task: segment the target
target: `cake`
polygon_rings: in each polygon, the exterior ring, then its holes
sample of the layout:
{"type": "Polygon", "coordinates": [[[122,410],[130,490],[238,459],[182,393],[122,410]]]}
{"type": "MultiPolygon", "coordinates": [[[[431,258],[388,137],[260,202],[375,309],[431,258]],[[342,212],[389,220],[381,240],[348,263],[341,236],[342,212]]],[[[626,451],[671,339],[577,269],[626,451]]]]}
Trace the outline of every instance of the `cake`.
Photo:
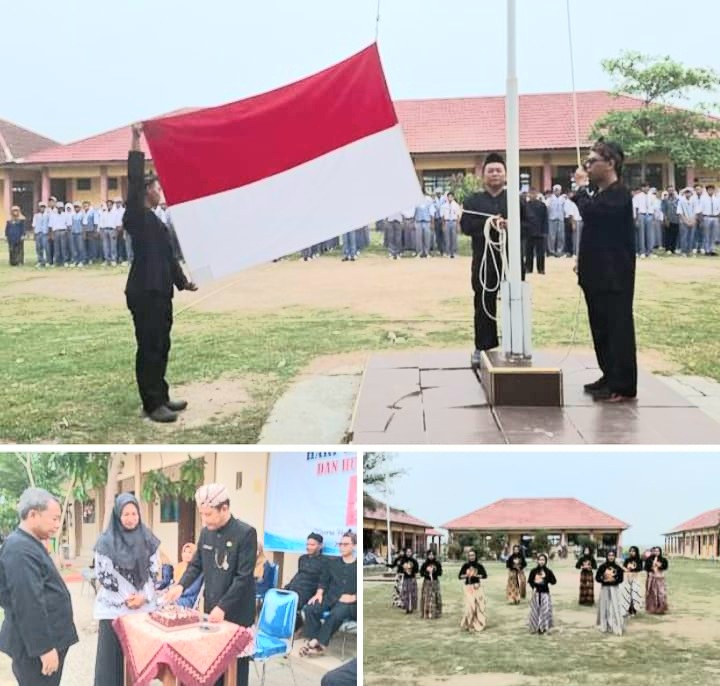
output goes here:
{"type": "Polygon", "coordinates": [[[168,629],[197,624],[200,623],[200,614],[195,610],[179,607],[171,606],[154,611],[149,614],[150,619],[156,623],[168,629]]]}

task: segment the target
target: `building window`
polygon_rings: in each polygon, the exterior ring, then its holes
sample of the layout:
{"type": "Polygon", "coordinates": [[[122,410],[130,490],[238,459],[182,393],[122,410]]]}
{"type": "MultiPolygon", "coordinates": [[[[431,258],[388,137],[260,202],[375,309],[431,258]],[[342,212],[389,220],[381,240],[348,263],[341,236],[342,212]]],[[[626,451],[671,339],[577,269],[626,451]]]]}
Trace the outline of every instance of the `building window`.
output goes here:
{"type": "Polygon", "coordinates": [[[160,519],[161,523],[175,523],[179,522],[179,512],[180,508],[178,499],[173,497],[167,497],[162,499],[160,506],[160,519]]]}
{"type": "Polygon", "coordinates": [[[572,188],[572,184],[574,180],[574,175],[578,165],[563,165],[558,167],[557,165],[555,174],[552,179],[553,185],[560,185],[564,191],[568,191],[572,188]]]}
{"type": "Polygon", "coordinates": [[[461,174],[465,174],[466,170],[462,169],[456,169],[454,170],[428,170],[422,172],[423,178],[423,189],[425,193],[432,195],[437,188],[445,192],[449,190],[452,184],[452,177],[461,174]]]}
{"type": "Polygon", "coordinates": [[[89,178],[76,178],[76,191],[91,191],[92,187],[92,180],[89,178]]]}
{"type": "Polygon", "coordinates": [[[83,524],[94,524],[96,516],[95,514],[96,508],[95,499],[87,501],[83,504],[83,524]]]}
{"type": "Polygon", "coordinates": [[[561,535],[552,534],[548,535],[547,539],[550,546],[557,546],[559,545],[561,540],[561,535]]]}
{"type": "Polygon", "coordinates": [[[117,191],[119,187],[119,179],[116,177],[109,177],[108,180],[108,190],[111,191],[117,191]]]}
{"type": "MultiPolygon", "coordinates": [[[[642,182],[641,175],[641,164],[629,164],[625,166],[623,173],[623,178],[625,185],[632,189],[640,187],[642,182]]],[[[649,186],[658,189],[662,188],[663,164],[646,164],[646,174],[645,179],[649,186]]]]}

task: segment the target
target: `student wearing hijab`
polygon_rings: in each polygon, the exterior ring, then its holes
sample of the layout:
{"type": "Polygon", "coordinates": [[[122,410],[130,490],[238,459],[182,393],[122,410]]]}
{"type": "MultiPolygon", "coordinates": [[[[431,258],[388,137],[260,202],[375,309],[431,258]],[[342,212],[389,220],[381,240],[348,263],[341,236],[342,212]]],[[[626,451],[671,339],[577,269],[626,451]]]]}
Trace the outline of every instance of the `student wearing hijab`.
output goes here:
{"type": "Polygon", "coordinates": [[[188,542],[183,545],[181,552],[181,561],[174,567],[173,582],[177,584],[184,574],[198,547],[193,542],[188,542]]]}
{"type": "Polygon", "coordinates": [[[647,574],[646,597],[646,611],[650,614],[665,614],[668,610],[666,585],[664,572],[668,569],[668,560],[663,557],[661,548],[656,546],[652,548],[651,554],[645,561],[644,567],[647,574]]]}
{"type": "Polygon", "coordinates": [[[403,574],[400,596],[401,608],[405,610],[406,614],[410,614],[417,608],[418,600],[417,575],[419,571],[419,566],[417,561],[414,557],[412,549],[408,548],[400,564],[399,571],[403,574]]]}
{"type": "Polygon", "coordinates": [[[439,579],[442,575],[442,565],[436,558],[435,552],[431,550],[426,554],[426,559],[420,569],[420,575],[423,579],[421,595],[421,617],[424,619],[436,619],[440,617],[442,613],[442,600],[439,579]]]}
{"type": "MultiPolygon", "coordinates": [[[[185,573],[197,550],[197,546],[191,542],[184,544],[181,553],[181,561],[175,566],[173,576],[171,583],[177,584],[185,573]]],[[[184,590],[181,596],[177,601],[177,605],[186,608],[194,608],[204,579],[202,573],[188,588],[184,590]]]]}
{"type": "Polygon", "coordinates": [[[266,558],[264,554],[264,549],[262,543],[258,542],[257,547],[257,557],[254,572],[254,576],[256,584],[256,594],[261,596],[261,602],[267,592],[273,586],[273,566],[266,558]]]}
{"type": "Polygon", "coordinates": [[[577,561],[576,569],[580,570],[579,604],[587,606],[594,606],[594,575],[593,570],[597,570],[597,563],[589,546],[584,546],[583,553],[577,561]]]}
{"type": "Polygon", "coordinates": [[[644,566],[638,547],[630,546],[628,555],[623,562],[624,578],[624,584],[622,588],[622,598],[623,612],[625,616],[630,616],[637,615],[642,608],[643,603],[641,590],[640,575],[643,570],[644,566]]]}
{"type": "Polygon", "coordinates": [[[10,266],[19,266],[24,264],[24,246],[25,218],[22,214],[19,206],[12,206],[10,219],[6,223],[5,234],[8,245],[9,261],[10,266]]]}
{"type": "Polygon", "coordinates": [[[508,601],[515,605],[519,604],[521,599],[525,599],[526,595],[526,578],[524,570],[527,566],[527,562],[519,546],[515,545],[511,556],[507,558],[506,565],[508,572],[508,578],[506,590],[506,596],[508,601]]]}
{"type": "Polygon", "coordinates": [[[606,561],[598,569],[596,575],[596,581],[602,585],[599,600],[597,623],[599,630],[604,633],[612,633],[619,636],[623,635],[625,628],[620,586],[623,582],[624,574],[623,570],[617,563],[615,550],[607,551],[606,561]]]}
{"type": "Polygon", "coordinates": [[[124,663],[122,649],[112,626],[112,621],[118,617],[130,614],[152,612],[155,608],[155,593],[154,580],[160,569],[159,546],[161,541],[142,523],[138,500],[131,493],[124,493],[117,496],[110,524],[97,541],[95,548],[95,569],[98,587],[93,617],[99,621],[98,644],[95,671],[95,686],[123,686],[124,663]]]}
{"type": "Polygon", "coordinates": [[[484,590],[481,585],[481,579],[487,579],[486,569],[477,560],[477,555],[473,549],[467,552],[467,561],[459,571],[458,578],[464,581],[464,612],[461,622],[461,629],[470,632],[480,632],[484,630],[486,625],[486,600],[484,590]]]}
{"type": "Polygon", "coordinates": [[[539,554],[537,558],[537,565],[530,573],[528,580],[533,592],[530,602],[530,612],[528,622],[531,633],[544,634],[554,626],[552,604],[549,586],[557,583],[555,575],[547,566],[547,555],[539,554]]]}
{"type": "Polygon", "coordinates": [[[387,564],[388,568],[395,570],[395,579],[393,587],[392,602],[392,606],[398,608],[402,608],[402,601],[401,597],[402,593],[402,588],[404,576],[402,570],[402,566],[405,561],[405,551],[399,553],[395,559],[387,564]]]}

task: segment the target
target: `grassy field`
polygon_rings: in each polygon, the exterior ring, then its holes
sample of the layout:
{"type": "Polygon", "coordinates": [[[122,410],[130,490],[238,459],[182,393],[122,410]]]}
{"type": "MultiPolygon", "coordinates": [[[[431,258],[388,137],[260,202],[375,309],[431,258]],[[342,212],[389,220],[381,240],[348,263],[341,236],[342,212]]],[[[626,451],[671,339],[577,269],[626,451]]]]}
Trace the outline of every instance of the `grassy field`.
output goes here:
{"type": "MultiPolygon", "coordinates": [[[[122,293],[127,272],[123,269],[34,270],[34,249],[26,243],[27,265],[20,269],[8,267],[4,243],[0,250],[0,442],[122,443],[131,442],[254,443],[275,401],[310,363],[322,356],[403,348],[471,348],[469,258],[391,261],[381,256],[379,237],[373,234],[374,245],[357,263],[341,264],[337,253],[307,264],[292,259],[245,272],[239,285],[176,317],[169,375],[170,383],[195,386],[230,381],[241,383],[247,398],[231,415],[168,430],[139,420],[139,404],[133,376],[134,337],[122,293]]],[[[674,257],[643,261],[639,266],[636,306],[638,338],[643,365],[651,370],[676,370],[720,379],[720,262],[710,258],[691,260],[674,257]]],[[[550,260],[547,277],[534,276],[534,339],[537,346],[567,346],[571,341],[579,302],[570,259],[550,260]]],[[[581,304],[576,347],[590,346],[585,314],[581,304]]],[[[179,310],[194,296],[182,295],[176,302],[179,310]]],[[[462,253],[468,253],[467,241],[462,241],[462,253]]],[[[211,284],[199,296],[217,287],[211,284]]]]}
{"type": "Polygon", "coordinates": [[[596,609],[577,605],[577,573],[572,563],[555,561],[551,566],[559,581],[552,590],[556,628],[544,636],[531,635],[527,629],[528,605],[508,606],[504,595],[506,576],[504,565],[487,562],[488,580],[484,582],[487,599],[488,626],[482,634],[469,635],[459,630],[462,607],[461,583],[457,579],[459,565],[447,563],[442,581],[443,615],[438,621],[421,620],[417,615],[408,616],[390,606],[391,584],[366,581],[364,588],[364,649],[365,683],[371,686],[387,686],[401,682],[407,686],[427,686],[438,683],[459,686],[482,684],[489,686],[566,686],[593,685],[619,686],[638,681],[659,686],[715,684],[720,676],[720,592],[716,583],[719,567],[714,562],[672,561],[668,579],[670,614],[660,617],[643,614],[631,621],[624,637],[599,634],[595,628],[596,609]]]}

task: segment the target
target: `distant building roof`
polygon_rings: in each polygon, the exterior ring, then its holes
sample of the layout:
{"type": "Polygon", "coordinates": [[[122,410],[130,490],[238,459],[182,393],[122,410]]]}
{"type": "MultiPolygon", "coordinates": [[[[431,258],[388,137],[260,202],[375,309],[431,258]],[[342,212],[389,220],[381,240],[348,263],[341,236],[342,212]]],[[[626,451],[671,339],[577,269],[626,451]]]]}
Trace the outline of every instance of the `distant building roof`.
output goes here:
{"type": "Polygon", "coordinates": [[[0,164],[11,162],[28,155],[44,149],[59,145],[56,141],[40,135],[21,127],[6,120],[0,119],[0,164]]]}
{"type": "MultiPolygon", "coordinates": [[[[432,525],[411,515],[404,511],[390,507],[390,519],[391,523],[409,525],[419,527],[425,529],[432,529],[432,525]]],[[[374,506],[364,508],[364,518],[371,519],[386,521],[387,517],[387,511],[385,503],[374,500],[374,506]]]]}
{"type": "Polygon", "coordinates": [[[527,530],[576,528],[591,529],[627,529],[631,525],[573,498],[513,498],[501,500],[444,524],[442,528],[450,530],[527,530]]]}
{"type": "MultiPolygon", "coordinates": [[[[477,153],[505,149],[505,96],[460,98],[400,100],[394,103],[411,154],[431,153],[473,152],[477,153]]],[[[520,148],[524,151],[575,148],[575,140],[572,95],[568,93],[532,94],[520,96],[520,148]]],[[[130,125],[64,145],[56,144],[51,148],[36,152],[37,148],[22,153],[22,163],[28,165],[69,163],[118,162],[126,160],[131,137],[130,125]]],[[[631,110],[641,107],[641,100],[625,96],[615,97],[607,91],[577,92],[579,126],[582,146],[588,145],[591,127],[598,118],[612,110],[631,110]]],[[[185,108],[159,116],[169,116],[192,111],[198,108],[185,108]]],[[[143,140],[143,148],[147,155],[148,150],[143,140]]]]}
{"type": "Polygon", "coordinates": [[[686,522],[677,526],[668,533],[678,533],[696,530],[712,528],[720,528],[720,508],[705,512],[686,522]]]}

